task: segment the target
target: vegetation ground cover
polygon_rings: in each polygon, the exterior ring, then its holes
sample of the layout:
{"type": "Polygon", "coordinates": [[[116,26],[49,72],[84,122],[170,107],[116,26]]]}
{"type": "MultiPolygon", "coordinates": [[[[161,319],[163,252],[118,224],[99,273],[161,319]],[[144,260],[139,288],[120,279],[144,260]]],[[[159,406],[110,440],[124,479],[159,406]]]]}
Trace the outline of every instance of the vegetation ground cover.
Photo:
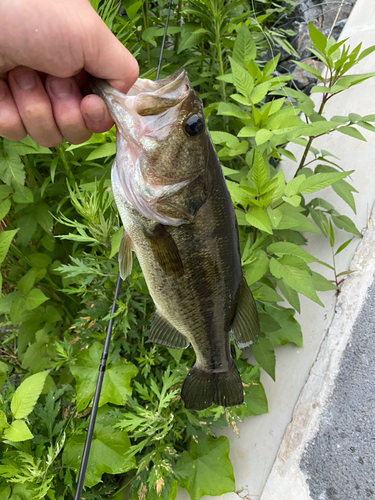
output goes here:
{"type": "MultiPolygon", "coordinates": [[[[347,75],[350,69],[375,49],[350,48],[347,41],[328,40],[310,25],[311,53],[327,67],[323,75],[301,62],[296,62],[321,82],[311,90],[319,96],[315,101],[293,87],[290,76],[275,75],[278,46],[293,52],[278,19],[293,2],[200,0],[176,3],[171,18],[161,77],[183,66],[204,101],[207,123],[225,174],[238,220],[244,274],[258,304],[262,334],[253,349],[257,365],[250,365],[233,344],[232,351],[244,384],[245,404],[232,408],[213,407],[201,412],[186,411],[179,397],[182,382],[194,360],[193,350],[177,351],[150,344],[147,335],[154,308],[138,263],[121,291],[86,480],[84,499],[175,499],[178,487],[186,488],[192,500],[236,490],[227,437],[215,438],[215,428],[230,425],[237,434],[239,421],[268,411],[266,394],[261,383],[261,368],[274,378],[276,360],[273,347],[292,342],[302,347],[302,331],[294,316],[301,311],[299,293],[322,305],[320,292],[336,289],[342,277],[330,263],[322,263],[304,249],[307,233],[323,233],[336,255],[359,233],[348,215],[339,213],[332,204],[319,197],[319,190],[330,186],[348,204],[348,213],[355,211],[354,190],[333,154],[314,148],[314,139],[324,134],[344,134],[365,141],[359,129],[374,130],[375,115],[324,116],[325,104],[339,93],[375,75],[347,75]],[[285,157],[296,163],[294,178],[287,184],[279,162],[285,157]],[[332,270],[332,282],[310,268],[315,262],[332,270]],[[347,242],[335,248],[335,232],[349,232],[347,242]],[[294,142],[304,148],[300,158],[296,158],[288,146],[294,142]],[[272,47],[272,60],[263,61],[263,54],[272,47]]],[[[29,138],[15,143],[3,139],[0,144],[0,219],[0,259],[2,270],[0,373],[1,397],[0,424],[0,499],[73,499],[94,388],[118,270],[117,253],[123,232],[110,189],[110,171],[115,151],[115,130],[111,130],[77,146],[64,143],[52,149],[40,147],[29,138]]],[[[154,78],[167,10],[167,1],[116,0],[91,2],[112,31],[138,57],[143,77],[154,78]]]]}

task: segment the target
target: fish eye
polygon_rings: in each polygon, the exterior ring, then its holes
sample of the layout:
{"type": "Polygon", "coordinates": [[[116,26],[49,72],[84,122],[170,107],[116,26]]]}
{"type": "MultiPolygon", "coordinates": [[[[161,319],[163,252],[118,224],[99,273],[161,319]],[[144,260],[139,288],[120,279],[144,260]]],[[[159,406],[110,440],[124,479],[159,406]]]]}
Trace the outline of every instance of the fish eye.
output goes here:
{"type": "Polygon", "coordinates": [[[194,137],[200,135],[203,131],[205,127],[204,125],[204,121],[202,117],[196,114],[194,114],[189,116],[186,120],[184,125],[185,131],[188,136],[194,137]]]}

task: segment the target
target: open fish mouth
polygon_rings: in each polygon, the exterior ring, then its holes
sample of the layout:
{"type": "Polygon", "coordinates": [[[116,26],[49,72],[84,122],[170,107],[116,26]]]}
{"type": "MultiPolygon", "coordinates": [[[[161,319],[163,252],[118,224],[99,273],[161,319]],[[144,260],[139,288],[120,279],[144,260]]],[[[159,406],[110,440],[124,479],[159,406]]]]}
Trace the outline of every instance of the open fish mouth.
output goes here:
{"type": "Polygon", "coordinates": [[[168,127],[176,120],[180,106],[187,97],[192,89],[185,70],[181,69],[173,74],[157,81],[139,78],[128,93],[124,94],[111,87],[106,81],[92,78],[92,88],[106,103],[119,131],[139,141],[143,135],[154,137],[159,140],[163,140],[166,136],[168,127]]]}

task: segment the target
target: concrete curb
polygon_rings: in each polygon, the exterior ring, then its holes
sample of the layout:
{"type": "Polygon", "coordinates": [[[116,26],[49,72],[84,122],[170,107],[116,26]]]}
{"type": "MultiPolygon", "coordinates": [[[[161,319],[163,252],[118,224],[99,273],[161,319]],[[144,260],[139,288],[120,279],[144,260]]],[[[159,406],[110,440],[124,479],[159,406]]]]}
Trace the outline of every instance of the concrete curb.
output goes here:
{"type": "Polygon", "coordinates": [[[308,444],[315,437],[323,411],[332,392],[335,380],[339,370],[341,358],[351,336],[353,325],[363,306],[368,289],[372,285],[375,273],[375,259],[374,255],[375,241],[375,206],[374,206],[371,219],[351,263],[350,268],[354,272],[344,283],[336,305],[336,313],[327,335],[324,340],[317,358],[295,408],[292,421],[288,426],[276,459],[260,500],[311,500],[309,490],[306,479],[299,466],[302,455],[308,444]]]}

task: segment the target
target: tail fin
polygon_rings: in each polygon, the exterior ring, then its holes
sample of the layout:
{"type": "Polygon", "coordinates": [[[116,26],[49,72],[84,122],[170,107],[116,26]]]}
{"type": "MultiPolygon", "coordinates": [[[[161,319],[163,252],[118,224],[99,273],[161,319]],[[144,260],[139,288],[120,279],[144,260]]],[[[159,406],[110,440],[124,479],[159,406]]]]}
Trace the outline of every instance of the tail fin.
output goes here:
{"type": "Polygon", "coordinates": [[[242,382],[236,366],[233,360],[227,372],[217,372],[207,371],[199,368],[194,365],[188,374],[185,380],[182,388],[181,395],[187,409],[202,410],[207,408],[214,404],[225,407],[239,405],[243,403],[243,391],[242,382]]]}

